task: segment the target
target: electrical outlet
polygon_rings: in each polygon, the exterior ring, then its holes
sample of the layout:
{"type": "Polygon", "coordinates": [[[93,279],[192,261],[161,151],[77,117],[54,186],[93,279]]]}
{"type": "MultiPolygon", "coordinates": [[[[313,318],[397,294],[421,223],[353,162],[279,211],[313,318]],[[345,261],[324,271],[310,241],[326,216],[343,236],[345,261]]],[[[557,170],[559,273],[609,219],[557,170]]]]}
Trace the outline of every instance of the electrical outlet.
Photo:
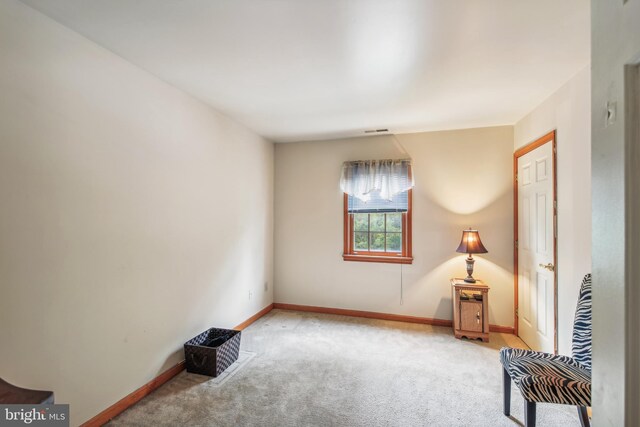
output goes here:
{"type": "Polygon", "coordinates": [[[253,299],[252,298],[252,291],[249,291],[248,297],[249,295],[249,300],[253,299]]]}

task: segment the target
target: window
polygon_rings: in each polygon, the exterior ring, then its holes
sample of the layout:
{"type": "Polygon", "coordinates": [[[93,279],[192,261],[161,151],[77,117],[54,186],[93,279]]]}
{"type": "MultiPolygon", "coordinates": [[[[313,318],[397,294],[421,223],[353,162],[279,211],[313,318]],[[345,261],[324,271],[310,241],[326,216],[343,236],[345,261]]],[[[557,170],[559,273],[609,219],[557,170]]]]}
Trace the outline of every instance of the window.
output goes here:
{"type": "Polygon", "coordinates": [[[411,245],[411,219],[412,189],[394,195],[391,201],[384,200],[380,196],[379,191],[372,191],[370,199],[366,202],[344,193],[344,248],[343,259],[349,261],[358,261],[400,263],[410,264],[412,260],[411,245]]]}
{"type": "Polygon", "coordinates": [[[355,251],[376,252],[402,253],[402,213],[357,213],[353,214],[354,246],[355,251]]]}

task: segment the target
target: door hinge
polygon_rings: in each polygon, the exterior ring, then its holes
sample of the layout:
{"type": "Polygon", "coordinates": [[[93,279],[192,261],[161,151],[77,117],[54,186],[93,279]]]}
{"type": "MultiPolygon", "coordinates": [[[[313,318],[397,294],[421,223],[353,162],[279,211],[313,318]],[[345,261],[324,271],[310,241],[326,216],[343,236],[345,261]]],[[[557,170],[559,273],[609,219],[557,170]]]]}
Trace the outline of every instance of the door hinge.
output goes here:
{"type": "Polygon", "coordinates": [[[519,310],[517,307],[515,310],[515,315],[518,316],[519,314],[519,310]]]}
{"type": "Polygon", "coordinates": [[[518,249],[518,240],[515,240],[515,248],[518,249]]]}
{"type": "Polygon", "coordinates": [[[518,174],[515,174],[515,181],[518,182],[518,174]]]}

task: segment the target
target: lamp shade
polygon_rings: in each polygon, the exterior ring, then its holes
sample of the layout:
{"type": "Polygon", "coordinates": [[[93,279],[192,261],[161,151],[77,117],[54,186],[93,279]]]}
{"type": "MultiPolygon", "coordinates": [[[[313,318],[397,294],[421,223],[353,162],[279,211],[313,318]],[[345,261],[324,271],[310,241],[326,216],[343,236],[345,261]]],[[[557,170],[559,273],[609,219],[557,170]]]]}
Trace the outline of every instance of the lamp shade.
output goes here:
{"type": "Polygon", "coordinates": [[[480,239],[479,233],[477,230],[470,229],[462,231],[462,238],[458,248],[457,248],[456,252],[461,253],[475,254],[476,253],[488,253],[487,249],[483,245],[480,239]]]}

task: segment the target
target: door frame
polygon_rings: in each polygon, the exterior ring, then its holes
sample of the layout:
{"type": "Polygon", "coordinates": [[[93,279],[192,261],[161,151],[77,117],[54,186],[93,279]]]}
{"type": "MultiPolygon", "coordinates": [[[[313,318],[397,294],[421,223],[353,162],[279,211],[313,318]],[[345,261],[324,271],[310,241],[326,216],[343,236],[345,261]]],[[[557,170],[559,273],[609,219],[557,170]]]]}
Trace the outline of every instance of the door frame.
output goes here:
{"type": "Polygon", "coordinates": [[[553,239],[554,261],[554,288],[553,292],[554,304],[554,353],[558,354],[558,338],[557,334],[558,312],[558,290],[557,236],[558,234],[557,225],[557,149],[556,130],[554,130],[515,151],[513,156],[514,162],[513,178],[514,198],[514,302],[514,331],[516,336],[519,336],[518,325],[518,243],[518,183],[517,179],[518,167],[518,159],[522,156],[551,141],[552,145],[553,192],[553,239]]]}

